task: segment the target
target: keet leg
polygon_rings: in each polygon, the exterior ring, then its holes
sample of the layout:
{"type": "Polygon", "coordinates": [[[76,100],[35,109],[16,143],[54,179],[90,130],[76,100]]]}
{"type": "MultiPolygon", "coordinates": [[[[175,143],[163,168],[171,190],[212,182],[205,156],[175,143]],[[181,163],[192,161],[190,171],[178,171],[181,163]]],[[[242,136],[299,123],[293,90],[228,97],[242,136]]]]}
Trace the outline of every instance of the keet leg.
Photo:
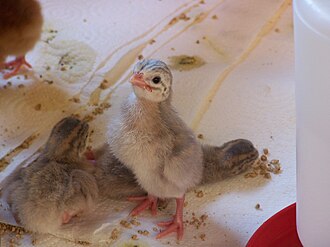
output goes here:
{"type": "Polygon", "coordinates": [[[167,227],[167,229],[166,229],[157,235],[156,238],[159,239],[173,232],[176,232],[177,234],[177,239],[180,240],[183,238],[183,230],[184,232],[183,223],[183,216],[184,198],[185,200],[184,196],[181,198],[176,198],[176,202],[177,206],[176,209],[176,213],[173,219],[173,220],[165,222],[161,222],[156,225],[163,227],[167,227]]]}
{"type": "Polygon", "coordinates": [[[146,196],[130,197],[127,199],[130,201],[141,201],[141,203],[132,210],[130,214],[131,216],[135,216],[139,214],[145,210],[146,209],[150,208],[151,210],[152,215],[156,215],[157,213],[157,204],[158,198],[154,196],[150,195],[146,196]]]}
{"type": "Polygon", "coordinates": [[[70,221],[72,217],[71,214],[67,213],[69,212],[64,212],[62,216],[62,224],[66,224],[70,221]]]}

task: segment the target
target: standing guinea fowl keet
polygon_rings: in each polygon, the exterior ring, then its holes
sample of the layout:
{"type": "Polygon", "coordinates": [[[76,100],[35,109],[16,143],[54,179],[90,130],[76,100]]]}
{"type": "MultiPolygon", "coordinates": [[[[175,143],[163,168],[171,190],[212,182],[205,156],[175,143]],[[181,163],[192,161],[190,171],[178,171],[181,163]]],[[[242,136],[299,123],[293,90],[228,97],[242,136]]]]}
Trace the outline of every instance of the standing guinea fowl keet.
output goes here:
{"type": "Polygon", "coordinates": [[[0,0],[0,69],[12,69],[12,71],[3,75],[4,79],[7,79],[17,74],[21,66],[25,65],[31,69],[31,65],[25,61],[25,54],[29,51],[33,49],[36,43],[40,38],[42,29],[43,19],[39,2],[36,0],[0,0]],[[6,58],[11,55],[17,58],[11,62],[5,63],[6,58]]]}
{"type": "Polygon", "coordinates": [[[141,204],[132,210],[131,216],[137,215],[147,208],[151,208],[152,214],[156,215],[158,198],[176,198],[176,213],[172,221],[158,223],[159,226],[167,227],[167,229],[158,234],[157,239],[176,231],[178,240],[183,238],[183,209],[185,192],[201,182],[203,171],[203,156],[202,147],[195,137],[194,134],[180,118],[171,105],[172,85],[172,75],[170,70],[164,62],[150,59],[141,61],[136,64],[130,81],[134,91],[123,104],[119,116],[109,128],[109,139],[110,151],[125,165],[134,173],[138,182],[149,194],[145,197],[129,197],[130,201],[141,201],[141,204]]]}

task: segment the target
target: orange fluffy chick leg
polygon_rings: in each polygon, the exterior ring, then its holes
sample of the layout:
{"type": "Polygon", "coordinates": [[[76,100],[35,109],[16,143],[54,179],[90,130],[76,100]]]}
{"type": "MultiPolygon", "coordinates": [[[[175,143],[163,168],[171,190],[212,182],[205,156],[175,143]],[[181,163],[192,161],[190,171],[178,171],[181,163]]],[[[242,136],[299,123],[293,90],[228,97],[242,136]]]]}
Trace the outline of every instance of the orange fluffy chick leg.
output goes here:
{"type": "Polygon", "coordinates": [[[4,74],[3,78],[6,79],[10,78],[10,77],[14,76],[19,72],[20,68],[24,65],[30,68],[32,68],[32,66],[25,60],[25,56],[19,56],[14,60],[10,62],[4,64],[4,67],[7,69],[12,69],[12,71],[8,73],[4,74]]]}

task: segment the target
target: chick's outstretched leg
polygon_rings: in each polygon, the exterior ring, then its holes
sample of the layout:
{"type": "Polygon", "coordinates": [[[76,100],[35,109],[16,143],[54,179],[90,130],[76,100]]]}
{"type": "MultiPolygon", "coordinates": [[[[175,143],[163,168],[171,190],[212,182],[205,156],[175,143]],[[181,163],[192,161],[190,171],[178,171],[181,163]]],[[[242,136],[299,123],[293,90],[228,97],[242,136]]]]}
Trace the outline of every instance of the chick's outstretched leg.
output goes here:
{"type": "Polygon", "coordinates": [[[132,197],[128,197],[128,200],[131,201],[140,201],[141,203],[133,209],[130,213],[131,216],[135,216],[139,214],[150,207],[152,215],[156,215],[157,213],[157,204],[158,198],[154,196],[150,195],[147,196],[132,197]]]}
{"type": "Polygon", "coordinates": [[[32,68],[32,66],[25,60],[25,56],[19,56],[14,60],[10,62],[4,64],[4,67],[7,69],[12,69],[12,71],[8,73],[4,74],[3,78],[6,79],[11,78],[9,77],[15,76],[23,65],[25,65],[30,68],[32,68]]]}
{"type": "Polygon", "coordinates": [[[70,219],[71,221],[72,215],[70,213],[66,212],[65,211],[62,215],[62,224],[65,224],[69,223],[70,219]]]}
{"type": "Polygon", "coordinates": [[[171,233],[176,232],[177,234],[177,239],[180,240],[183,238],[183,230],[184,232],[183,223],[183,214],[184,200],[184,196],[181,198],[177,198],[176,201],[177,206],[176,209],[176,213],[173,219],[173,220],[165,222],[161,222],[156,225],[163,227],[167,227],[167,228],[156,236],[157,239],[164,237],[171,233]]]}

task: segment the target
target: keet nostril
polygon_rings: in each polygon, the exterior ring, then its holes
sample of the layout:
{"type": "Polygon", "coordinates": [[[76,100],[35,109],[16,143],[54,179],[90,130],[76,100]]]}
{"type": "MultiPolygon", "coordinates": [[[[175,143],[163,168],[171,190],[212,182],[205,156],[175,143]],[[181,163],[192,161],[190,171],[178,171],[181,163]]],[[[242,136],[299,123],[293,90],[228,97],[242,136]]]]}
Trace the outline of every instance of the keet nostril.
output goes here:
{"type": "Polygon", "coordinates": [[[141,78],[143,77],[143,73],[136,73],[136,78],[142,79],[141,78]]]}

